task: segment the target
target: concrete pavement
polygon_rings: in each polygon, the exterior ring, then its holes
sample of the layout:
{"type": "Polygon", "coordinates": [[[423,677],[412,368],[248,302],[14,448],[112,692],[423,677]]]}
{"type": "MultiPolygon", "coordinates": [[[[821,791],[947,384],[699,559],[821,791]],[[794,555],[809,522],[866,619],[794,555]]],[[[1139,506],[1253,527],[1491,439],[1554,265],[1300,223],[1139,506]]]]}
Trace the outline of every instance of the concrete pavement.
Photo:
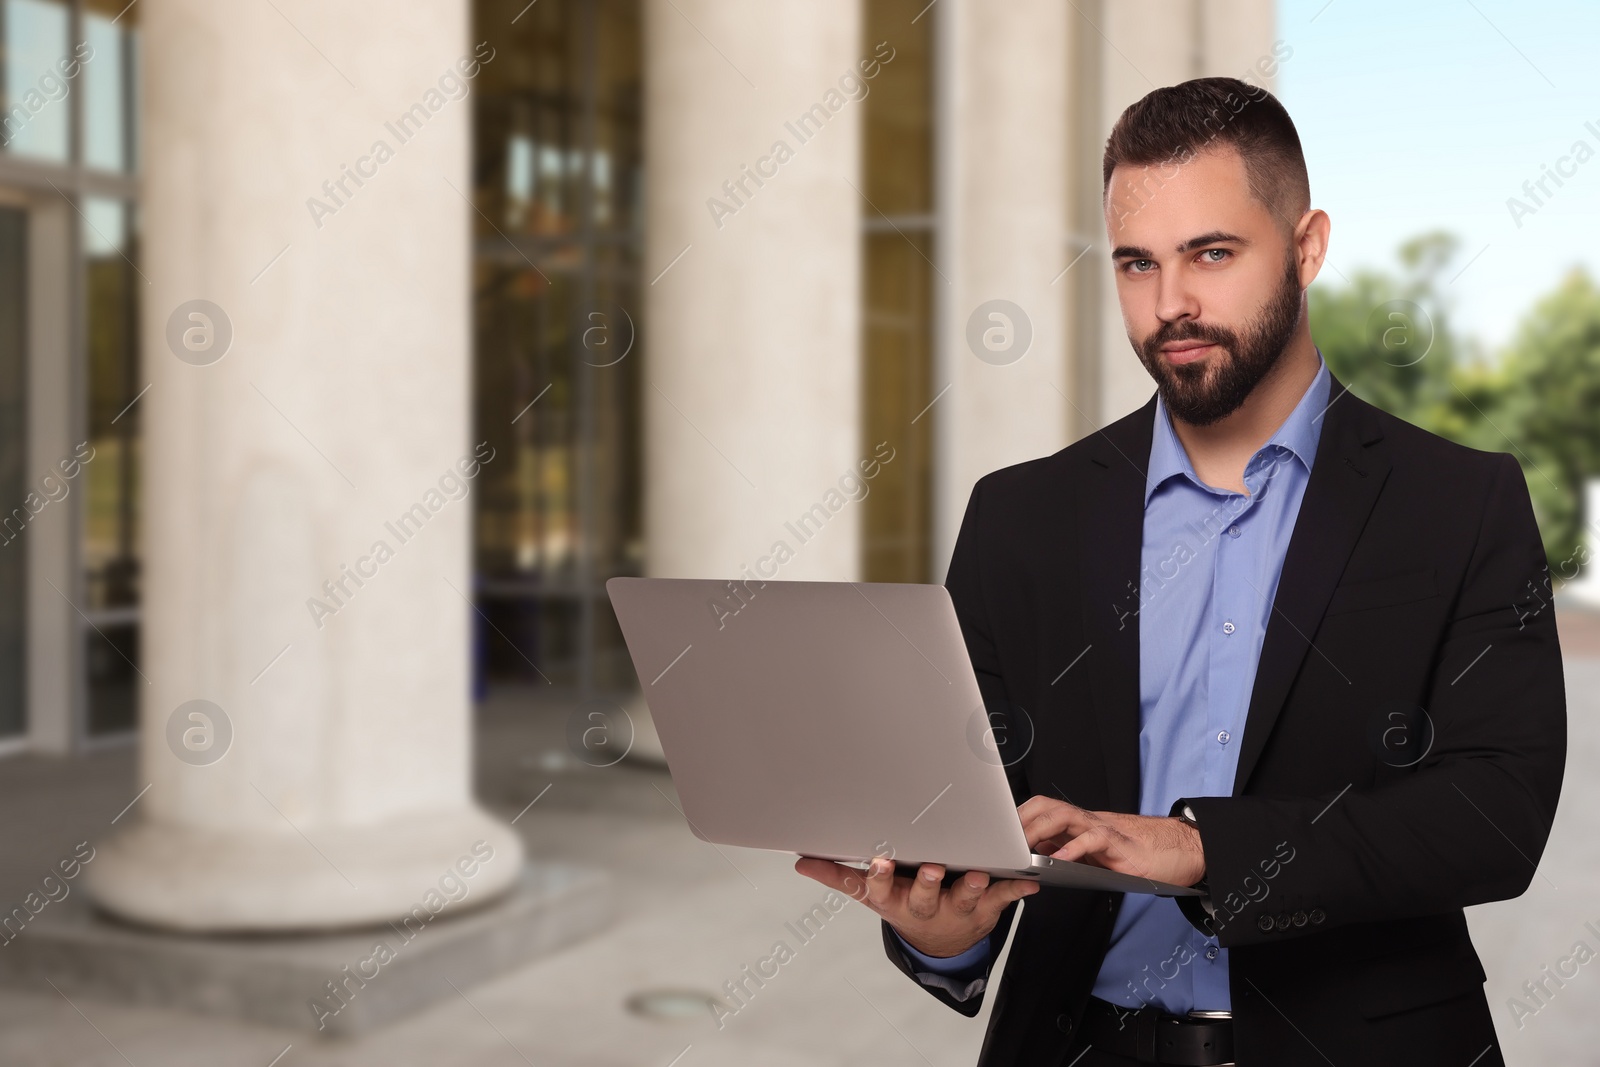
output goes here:
{"type": "MultiPolygon", "coordinates": [[[[356,1040],[328,1041],[254,1025],[89,1000],[69,1001],[50,988],[0,991],[0,1063],[22,1067],[396,1067],[556,1065],[560,1067],[855,1067],[963,1067],[974,1063],[988,1016],[962,1019],[913,986],[882,958],[875,917],[855,903],[814,923],[806,941],[791,928],[826,897],[824,888],[794,874],[786,856],[706,844],[683,825],[667,773],[626,763],[598,770],[573,760],[564,742],[564,705],[528,690],[499,692],[482,711],[478,745],[480,795],[488,807],[517,825],[531,855],[576,861],[611,871],[623,919],[609,931],[494,981],[464,989],[400,1024],[356,1040]],[[726,995],[781,940],[792,950],[769,978],[718,1023],[705,998],[726,995]],[[639,1015],[629,1001],[651,993],[660,1015],[639,1015]]],[[[1561,812],[1533,886],[1523,898],[1469,910],[1474,939],[1490,977],[1486,988],[1508,1063],[1528,1067],[1596,1062],[1600,1040],[1600,961],[1564,965],[1570,974],[1537,1003],[1524,990],[1570,957],[1577,941],[1600,947],[1600,664],[1600,619],[1561,611],[1569,700],[1570,752],[1561,812]],[[1513,1010],[1514,996],[1537,1011],[1513,1010]]],[[[6,847],[0,851],[0,894],[16,900],[79,841],[101,833],[138,792],[130,751],[71,760],[13,759],[0,776],[6,847]]]]}

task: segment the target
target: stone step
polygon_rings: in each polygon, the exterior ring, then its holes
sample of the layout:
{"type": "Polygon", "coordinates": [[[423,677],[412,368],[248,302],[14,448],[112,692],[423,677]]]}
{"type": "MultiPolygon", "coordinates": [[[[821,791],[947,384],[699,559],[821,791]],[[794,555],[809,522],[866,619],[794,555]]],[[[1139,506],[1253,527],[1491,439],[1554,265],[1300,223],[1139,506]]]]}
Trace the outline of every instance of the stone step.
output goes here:
{"type": "Polygon", "coordinates": [[[334,1036],[356,1036],[446,998],[462,997],[473,985],[520,968],[536,958],[588,937],[612,923],[614,912],[609,876],[591,869],[556,863],[527,863],[512,891],[481,907],[454,914],[451,906],[428,918],[320,935],[184,935],[131,926],[99,913],[80,892],[48,905],[0,946],[0,984],[49,993],[51,986],[71,1000],[88,999],[174,1008],[334,1036]]]}

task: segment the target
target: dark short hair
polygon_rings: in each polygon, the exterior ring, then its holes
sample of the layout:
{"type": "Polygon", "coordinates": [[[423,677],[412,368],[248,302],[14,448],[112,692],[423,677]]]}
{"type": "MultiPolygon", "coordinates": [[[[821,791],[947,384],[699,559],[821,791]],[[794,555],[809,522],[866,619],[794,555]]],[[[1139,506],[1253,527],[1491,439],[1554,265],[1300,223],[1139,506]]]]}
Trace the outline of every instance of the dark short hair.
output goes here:
{"type": "Polygon", "coordinates": [[[1153,90],[1121,113],[1107,140],[1103,158],[1103,198],[1116,166],[1173,165],[1208,150],[1231,146],[1243,159],[1252,195],[1290,227],[1310,205],[1308,174],[1298,134],[1289,115],[1277,98],[1264,88],[1230,77],[1207,77],[1153,90]]]}

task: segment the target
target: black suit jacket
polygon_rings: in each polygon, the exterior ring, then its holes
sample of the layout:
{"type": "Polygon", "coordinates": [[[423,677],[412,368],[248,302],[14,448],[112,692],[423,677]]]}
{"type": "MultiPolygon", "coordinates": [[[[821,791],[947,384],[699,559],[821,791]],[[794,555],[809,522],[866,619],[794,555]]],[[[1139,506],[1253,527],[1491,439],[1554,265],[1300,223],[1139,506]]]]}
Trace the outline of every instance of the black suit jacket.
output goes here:
{"type": "MultiPolygon", "coordinates": [[[[1232,796],[1193,798],[1216,916],[1187,901],[1183,913],[1227,948],[1239,1065],[1471,1063],[1502,1062],[1462,908],[1522,894],[1533,877],[1557,807],[1566,750],[1563,673],[1545,558],[1525,481],[1513,456],[1454,445],[1365,403],[1334,379],[1316,455],[1287,551],[1252,691],[1232,796]]],[[[1051,456],[988,473],[973,488],[946,579],[1018,803],[1034,795],[1054,796],[1093,810],[1139,811],[1139,600],[1144,482],[1156,409],[1154,396],[1139,410],[1051,456]]],[[[1015,919],[1017,927],[980,1057],[982,1067],[1062,1064],[1106,951],[1122,894],[1049,888],[1008,909],[991,938],[990,971],[1015,919]]],[[[965,1015],[976,1015],[985,992],[960,1002],[942,988],[928,991],[965,1015]]],[[[914,972],[885,923],[887,953],[910,976],[914,972]]]]}

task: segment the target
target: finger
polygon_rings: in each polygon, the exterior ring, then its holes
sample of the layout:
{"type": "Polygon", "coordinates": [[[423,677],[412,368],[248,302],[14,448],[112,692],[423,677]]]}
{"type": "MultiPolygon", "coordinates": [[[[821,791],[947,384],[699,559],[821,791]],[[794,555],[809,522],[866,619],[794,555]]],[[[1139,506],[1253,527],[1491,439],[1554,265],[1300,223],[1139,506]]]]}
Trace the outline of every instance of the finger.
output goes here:
{"type": "Polygon", "coordinates": [[[808,857],[801,857],[796,863],[794,869],[799,873],[841,892],[845,892],[859,899],[864,891],[861,881],[861,872],[831,861],[808,857]]]}
{"type": "Polygon", "coordinates": [[[990,879],[987,873],[979,871],[969,871],[956,880],[949,891],[948,903],[957,915],[970,915],[990,884],[990,879]]]}
{"type": "Polygon", "coordinates": [[[934,918],[938,913],[942,879],[944,874],[944,868],[937,864],[926,863],[921,865],[907,894],[905,903],[906,909],[913,917],[924,921],[934,918]]]}
{"type": "Polygon", "coordinates": [[[1024,831],[1031,848],[1037,851],[1038,844],[1046,840],[1062,840],[1074,836],[1095,823],[1090,813],[1069,804],[1062,803],[1051,808],[1038,811],[1030,818],[1024,820],[1024,831]]]}
{"type": "Polygon", "coordinates": [[[1109,847],[1108,835],[1102,827],[1091,827],[1070,840],[1053,854],[1053,858],[1069,861],[1082,861],[1104,866],[1103,855],[1109,847]]]}
{"type": "Polygon", "coordinates": [[[1067,811],[1079,812],[1083,810],[1068,802],[1048,797],[1038,796],[1031,798],[1018,808],[1019,817],[1025,825],[1032,823],[1042,818],[1058,816],[1067,811]]]}
{"type": "Polygon", "coordinates": [[[1030,824],[1024,824],[1024,832],[1031,832],[1041,838],[1051,837],[1064,839],[1075,836],[1094,825],[1100,825],[1107,820],[1102,818],[1101,813],[1060,800],[1049,810],[1038,814],[1030,824]]]}
{"type": "Polygon", "coordinates": [[[866,898],[863,902],[875,910],[882,910],[891,906],[895,890],[894,881],[894,865],[892,861],[879,857],[870,862],[864,879],[866,888],[866,898]]]}
{"type": "Polygon", "coordinates": [[[870,901],[868,897],[868,886],[866,881],[867,871],[851,866],[842,866],[843,875],[841,884],[836,887],[853,899],[870,907],[870,901]]]}
{"type": "Polygon", "coordinates": [[[1040,891],[1042,887],[1040,883],[1027,879],[1003,879],[994,882],[986,891],[976,910],[991,924],[997,923],[1000,913],[1013,902],[1040,891]]]}
{"type": "Polygon", "coordinates": [[[1053,798],[1041,795],[1031,797],[1018,807],[1019,816],[1025,823],[1030,819],[1036,816],[1041,812],[1046,811],[1063,802],[1053,798]]]}

